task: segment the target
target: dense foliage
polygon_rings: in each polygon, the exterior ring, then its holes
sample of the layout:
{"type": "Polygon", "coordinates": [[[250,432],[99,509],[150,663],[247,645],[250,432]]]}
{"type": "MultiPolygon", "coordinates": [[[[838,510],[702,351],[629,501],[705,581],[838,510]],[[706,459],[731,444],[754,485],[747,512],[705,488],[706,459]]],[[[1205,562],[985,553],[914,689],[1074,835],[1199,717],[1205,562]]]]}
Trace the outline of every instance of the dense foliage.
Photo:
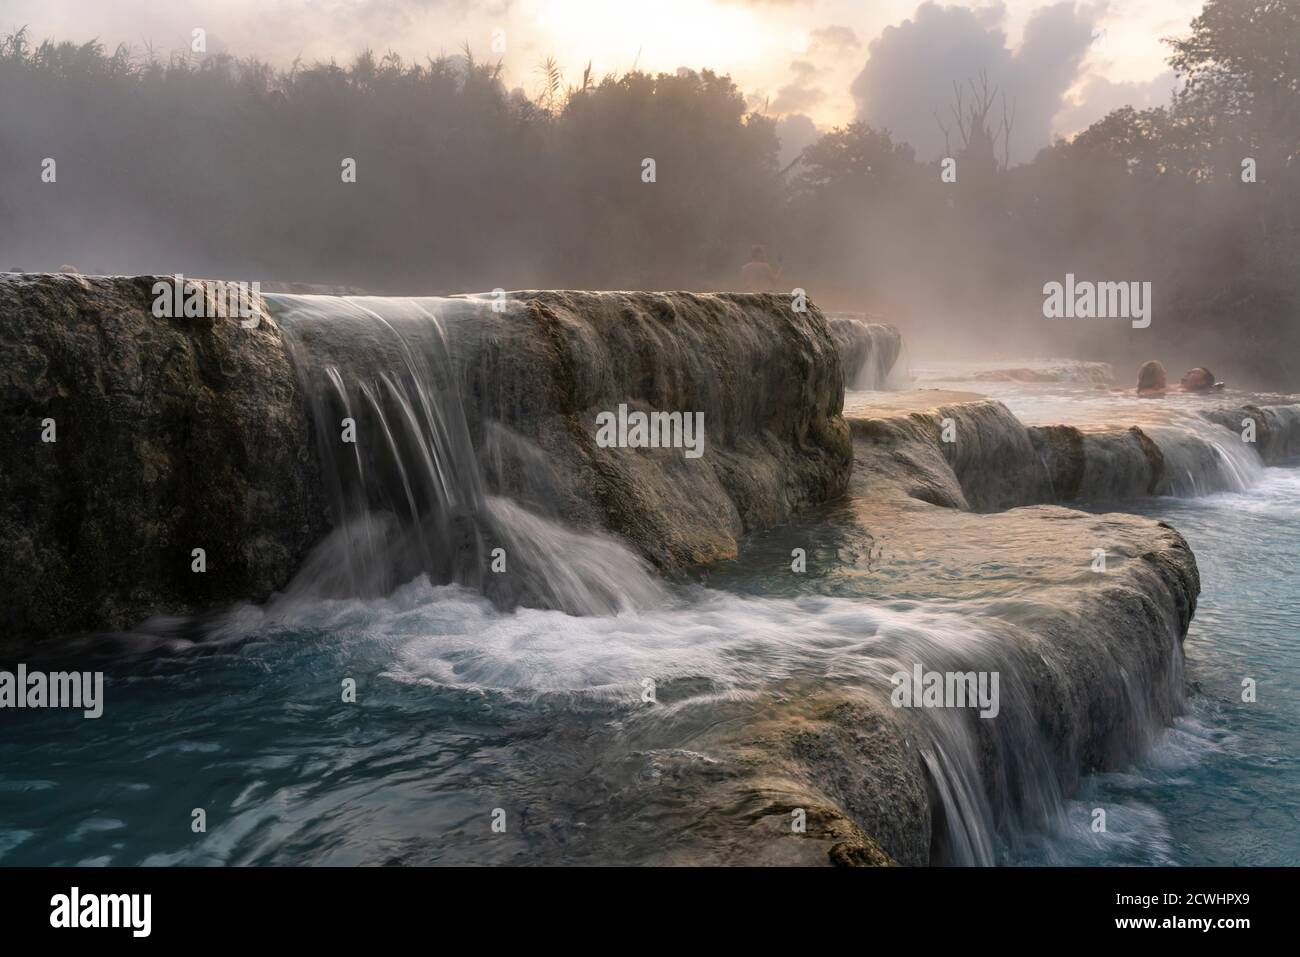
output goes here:
{"type": "Polygon", "coordinates": [[[532,97],[502,84],[499,67],[466,55],[417,63],[365,53],[348,66],[295,64],[286,70],[224,56],[161,61],[90,43],[32,43],[23,31],[0,42],[0,268],[52,269],[67,261],[84,270],[165,272],[350,284],[388,292],[451,292],[499,287],[722,288],[733,286],[752,243],[765,243],[784,264],[783,279],[824,304],[881,311],[897,318],[943,314],[1006,345],[1043,332],[1042,284],[1070,273],[1095,279],[1152,281],[1158,317],[1139,347],[1127,332],[1101,343],[1095,328],[1061,331],[1102,355],[1175,342],[1208,364],[1244,370],[1276,385],[1300,385],[1300,0],[1209,0],[1185,37],[1170,41],[1171,62],[1184,84],[1167,108],[1116,110],[1077,136],[1044,149],[1032,163],[1007,168],[989,148],[990,131],[978,128],[957,153],[957,182],[942,183],[939,162],[924,162],[886,132],[857,123],[829,132],[782,170],[774,120],[750,111],[733,81],[708,71],[592,77],[567,87],[551,63],[532,97]],[[57,160],[57,185],[39,179],[45,157],[57,160]],[[343,159],[356,159],[357,183],[341,182],[343,159]],[[655,161],[655,182],[643,181],[644,159],[655,161]],[[1253,161],[1256,182],[1242,181],[1245,161],[1253,161]]]}

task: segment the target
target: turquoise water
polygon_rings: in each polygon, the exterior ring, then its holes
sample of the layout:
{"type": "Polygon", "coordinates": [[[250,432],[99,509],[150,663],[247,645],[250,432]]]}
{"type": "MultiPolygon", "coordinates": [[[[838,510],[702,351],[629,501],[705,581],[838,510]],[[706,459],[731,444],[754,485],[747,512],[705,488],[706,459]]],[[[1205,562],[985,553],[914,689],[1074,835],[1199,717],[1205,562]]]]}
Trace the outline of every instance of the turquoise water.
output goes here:
{"type": "Polygon", "coordinates": [[[1296,578],[1300,568],[1300,469],[1268,468],[1261,483],[1244,492],[1189,499],[1157,499],[1125,506],[1123,510],[1167,521],[1185,536],[1197,557],[1203,591],[1185,643],[1188,709],[1148,758],[1138,766],[1089,778],[1068,818],[1074,824],[1059,831],[1022,859],[1029,863],[1163,865],[1296,865],[1300,860],[1300,596],[1296,578]],[[1097,806],[1107,810],[1107,834],[1097,835],[1085,826],[1097,806]],[[1242,681],[1248,677],[1256,682],[1256,702],[1244,703],[1242,681]]]}
{"type": "MultiPolygon", "coordinates": [[[[665,588],[656,607],[580,617],[540,610],[499,611],[474,591],[418,579],[380,600],[317,600],[241,609],[207,624],[154,621],[94,664],[106,672],[106,714],[97,721],[58,711],[5,711],[0,740],[0,864],[304,864],[630,862],[657,859],[676,843],[687,861],[694,851],[682,825],[700,782],[681,769],[714,761],[691,745],[718,724],[747,722],[784,681],[863,681],[874,677],[881,643],[971,632],[958,611],[911,601],[868,603],[836,569],[871,560],[845,509],[830,507],[800,523],[750,540],[741,561],[715,570],[707,584],[665,588]],[[770,571],[788,561],[790,540],[809,544],[810,565],[833,573],[800,577],[770,571]],[[661,708],[645,709],[638,698],[645,675],[654,675],[661,708]],[[356,681],[357,703],[342,702],[343,680],[356,681]],[[505,834],[491,830],[496,809],[508,815],[505,834]],[[206,831],[191,830],[196,807],[206,813],[206,831]]],[[[1198,557],[1204,590],[1187,642],[1188,712],[1139,766],[1088,778],[1057,819],[998,848],[998,859],[1011,863],[1180,864],[1294,864],[1300,854],[1300,707],[1296,698],[1300,603],[1292,576],[1300,533],[1300,470],[1268,469],[1261,483],[1242,494],[1128,504],[1123,509],[1168,521],[1187,537],[1198,557]],[[1107,832],[1097,836],[1087,828],[1094,807],[1107,810],[1107,832]],[[1258,702],[1240,702],[1243,677],[1258,681],[1258,702]]]]}

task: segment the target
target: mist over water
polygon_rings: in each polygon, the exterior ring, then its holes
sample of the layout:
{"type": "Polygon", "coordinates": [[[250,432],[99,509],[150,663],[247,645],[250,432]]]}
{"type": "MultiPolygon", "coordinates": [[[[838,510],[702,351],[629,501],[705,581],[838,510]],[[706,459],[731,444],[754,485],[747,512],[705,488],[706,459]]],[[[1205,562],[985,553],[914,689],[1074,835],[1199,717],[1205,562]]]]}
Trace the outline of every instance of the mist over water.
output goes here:
{"type": "Polygon", "coordinates": [[[1227,0],[1211,0],[1148,65],[1151,77],[1176,68],[1179,94],[1122,105],[1068,139],[1048,142],[1053,88],[1062,98],[1089,38],[1094,12],[1060,5],[1042,10],[1028,48],[1059,34],[1058,55],[1017,60],[998,31],[962,9],[922,5],[906,23],[853,50],[816,47],[798,60],[813,75],[846,55],[866,61],[852,94],[867,120],[816,129],[790,158],[781,138],[797,125],[706,62],[659,75],[638,70],[558,80],[540,91],[508,87],[500,58],[475,49],[417,60],[363,50],[347,63],[264,63],[243,59],[237,39],[208,56],[161,59],[144,50],[106,49],[87,38],[9,34],[0,39],[0,153],[18,158],[0,169],[8,228],[0,237],[0,268],[53,271],[67,264],[88,273],[169,273],[420,295],[495,288],[738,289],[751,246],[761,244],[780,275],[774,291],[801,289],[823,308],[876,313],[899,325],[916,350],[944,359],[1040,354],[1104,360],[1127,370],[1156,357],[1172,369],[1206,365],[1235,386],[1299,389],[1300,121],[1292,97],[1275,95],[1299,84],[1284,45],[1300,21],[1295,3],[1259,5],[1238,29],[1227,0]],[[1083,282],[1151,284],[1151,326],[1134,330],[1126,319],[1045,319],[1044,289],[1069,275],[1083,282]],[[955,28],[964,54],[911,76],[918,42],[946,43],[955,28]],[[180,136],[161,135],[179,114],[202,117],[180,136]],[[64,163],[57,182],[41,182],[45,158],[64,163]],[[950,128],[943,154],[936,155],[940,124],[950,128]],[[999,122],[1017,101],[1020,124],[999,122]],[[664,175],[641,179],[648,158],[664,175]]]}
{"type": "MultiPolygon", "coordinates": [[[[86,655],[108,674],[113,721],[82,721],[55,709],[8,714],[0,748],[0,865],[666,863],[745,860],[734,807],[791,781],[853,817],[877,812],[868,785],[900,765],[916,772],[929,864],[1291,864],[1300,858],[1300,730],[1295,653],[1300,617],[1292,573],[1300,527],[1298,471],[1267,467],[1256,448],[1206,410],[1293,401],[1300,374],[1300,124],[1278,49],[1300,17],[1296,3],[1268,4],[1244,42],[1217,19],[1227,0],[1215,0],[1171,52],[1185,84],[1167,107],[1118,109],[1074,137],[1029,151],[964,102],[924,104],[925,118],[956,112],[957,136],[938,158],[862,121],[820,131],[790,160],[782,155],[778,118],[709,68],[611,74],[529,96],[473,52],[416,63],[364,52],[349,64],[265,65],[227,55],[162,62],[88,44],[33,44],[23,31],[0,39],[0,160],[0,269],[205,275],[341,294],[270,293],[265,300],[299,376],[331,526],[281,594],[192,618],[154,618],[116,635],[81,636],[49,657],[86,655]],[[1088,437],[1137,426],[1164,466],[1150,500],[1104,505],[1174,524],[1194,548],[1205,586],[1185,644],[1157,648],[1158,674],[1134,674],[1122,648],[1095,664],[1108,713],[1099,719],[1078,699],[1039,705],[1062,663],[1034,646],[1055,599],[1045,571],[1001,555],[974,567],[975,535],[928,554],[883,554],[886,533],[851,495],[741,539],[739,556],[670,580],[628,543],[564,512],[552,452],[508,423],[513,382],[471,383],[467,345],[499,311],[522,323],[523,304],[463,289],[734,289],[748,255],[769,260],[774,310],[804,294],[825,309],[851,399],[914,386],[996,397],[1027,426],[1071,425],[1088,437]],[[1067,276],[1149,286],[1153,320],[1047,318],[1043,290],[1067,276]],[[965,707],[895,708],[893,679],[914,669],[999,677],[996,720],[965,707]],[[1211,396],[1136,397],[1132,371],[1154,357],[1170,369],[1208,366],[1229,388],[1211,396]],[[880,763],[827,734],[780,751],[773,726],[810,728],[837,705],[855,721],[846,736],[880,763]],[[1106,727],[1085,757],[1052,741],[1072,722],[1106,727]],[[506,807],[519,827],[491,836],[483,810],[506,807]],[[791,574],[794,548],[814,556],[815,574],[791,574]],[[188,830],[190,808],[209,811],[209,831],[188,830]],[[1258,680],[1259,702],[1241,701],[1241,679],[1258,680]]],[[[691,395],[765,442],[792,402],[721,385],[723,367],[759,372],[769,331],[737,306],[736,355],[708,355],[680,316],[655,316],[659,368],[620,358],[650,393],[691,395]]],[[[607,325],[579,346],[614,352],[632,342],[607,325]]],[[[722,519],[742,528],[740,496],[720,494],[722,519]]],[[[1035,528],[1016,543],[1041,556],[1053,531],[1035,528]]],[[[763,480],[792,499],[794,480],[773,470],[763,480]]],[[[879,90],[861,86],[857,99],[889,115],[879,90]]]]}
{"type": "Polygon", "coordinates": [[[1243,492],[1260,482],[1265,470],[1255,443],[1244,441],[1242,433],[1207,419],[1205,413],[1221,408],[1283,404],[1279,416],[1295,414],[1285,405],[1294,402],[1295,396],[1253,392],[1232,388],[1205,394],[1172,392],[1159,398],[1140,398],[1132,387],[1117,381],[1114,369],[1106,364],[1060,359],[1022,359],[982,363],[969,360],[957,362],[929,361],[914,367],[913,383],[919,388],[966,391],[995,398],[1023,423],[1033,426],[1069,425],[1088,433],[1139,427],[1160,451],[1164,465],[1163,483],[1155,494],[1180,497],[1196,497],[1224,491],[1243,492]]]}
{"type": "MultiPolygon", "coordinates": [[[[1288,720],[1271,704],[1240,719],[1214,655],[1238,653],[1247,636],[1264,685],[1289,681],[1284,648],[1299,625],[1281,570],[1260,575],[1249,555],[1262,543],[1282,556],[1296,534],[1294,471],[1240,465],[1240,490],[1203,499],[1158,499],[1139,508],[1216,541],[1199,554],[1208,582],[1188,643],[1186,714],[1166,731],[1149,711],[1145,688],[1117,686],[1124,729],[1112,757],[1122,769],[1074,783],[1038,726],[1026,681],[1038,662],[998,636],[1015,601],[962,601],[873,578],[869,597],[862,594],[863,559],[873,551],[849,509],[835,504],[746,542],[739,560],[714,568],[707,585],[666,584],[614,539],[580,533],[548,515],[540,491],[528,505],[494,493],[470,437],[472,415],[458,383],[455,327],[489,306],[478,300],[381,300],[278,296],[270,306],[290,344],[309,401],[336,527],[284,594],[263,606],[239,606],[184,633],[163,621],[139,629],[137,650],[100,659],[116,692],[114,724],[89,722],[69,746],[64,715],[28,712],[0,746],[0,778],[0,861],[7,864],[648,862],[663,852],[652,823],[665,809],[661,778],[725,773],[736,758],[718,728],[743,727],[813,689],[845,691],[889,710],[893,674],[913,669],[999,673],[1001,710],[993,722],[961,709],[915,709],[899,715],[917,747],[937,813],[932,862],[965,865],[1009,863],[1198,863],[1223,861],[1227,845],[1195,838],[1206,826],[1190,793],[1232,794],[1238,785],[1215,778],[1226,766],[1262,796],[1259,815],[1287,814],[1293,762],[1276,742],[1257,757],[1257,738],[1288,720]],[[157,823],[156,794],[180,788],[172,799],[212,808],[213,828],[196,841],[157,823]],[[472,821],[507,795],[531,825],[506,842],[479,836],[472,821]],[[494,589],[489,554],[500,541],[527,585],[509,593],[494,589]],[[365,454],[340,439],[345,416],[384,437],[365,454]],[[805,545],[823,570],[817,577],[789,574],[790,542],[805,545]],[[1095,805],[1109,809],[1111,831],[1100,837],[1079,824],[1095,805]],[[340,674],[358,682],[361,707],[338,708],[340,674]],[[56,765],[40,757],[57,737],[67,751],[56,765]],[[1274,596],[1273,611],[1259,617],[1256,587],[1274,596]],[[645,704],[646,679],[653,681],[657,704],[645,704]]],[[[1068,384],[1039,383],[1037,402],[1045,409],[1068,384]]],[[[1275,863],[1288,848],[1257,848],[1255,860],[1275,863]]],[[[1183,656],[1174,650],[1172,688],[1182,689],[1183,656]]],[[[1165,427],[1176,438],[1183,412],[1169,406],[1165,427]]],[[[1015,385],[1007,401],[1029,403],[1028,390],[1015,385]]],[[[1004,582],[1005,599],[1031,583],[1004,582]]],[[[1091,391],[1099,416],[1107,398],[1091,391]]]]}

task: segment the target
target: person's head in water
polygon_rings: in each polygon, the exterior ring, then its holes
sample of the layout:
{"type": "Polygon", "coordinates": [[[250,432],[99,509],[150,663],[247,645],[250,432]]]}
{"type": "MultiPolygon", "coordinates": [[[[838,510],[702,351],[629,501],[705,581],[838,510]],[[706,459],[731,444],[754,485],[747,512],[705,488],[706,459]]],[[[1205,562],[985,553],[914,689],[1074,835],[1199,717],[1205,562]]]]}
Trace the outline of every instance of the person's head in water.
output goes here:
{"type": "Polygon", "coordinates": [[[1138,375],[1137,391],[1139,395],[1153,395],[1163,393],[1167,388],[1167,374],[1162,364],[1154,359],[1141,365],[1138,375]]]}
{"type": "Polygon", "coordinates": [[[1215,384],[1215,377],[1211,371],[1203,367],[1196,367],[1185,373],[1181,379],[1180,386],[1183,391],[1196,393],[1213,391],[1215,384]]]}
{"type": "Polygon", "coordinates": [[[756,262],[767,262],[767,256],[765,248],[763,245],[753,245],[751,249],[751,261],[756,262]]]}

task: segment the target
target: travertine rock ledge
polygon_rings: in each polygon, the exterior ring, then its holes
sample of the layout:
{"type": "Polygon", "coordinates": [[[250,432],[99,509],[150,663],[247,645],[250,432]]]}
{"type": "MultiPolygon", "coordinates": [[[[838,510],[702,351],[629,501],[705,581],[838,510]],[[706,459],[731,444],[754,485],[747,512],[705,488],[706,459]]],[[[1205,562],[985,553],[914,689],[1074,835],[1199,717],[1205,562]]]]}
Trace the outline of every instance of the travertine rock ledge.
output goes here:
{"type": "Polygon", "coordinates": [[[4,638],[16,642],[81,631],[122,628],[151,615],[184,613],[235,599],[261,600],[283,585],[326,525],[302,397],[276,325],[264,317],[256,328],[243,328],[237,319],[164,319],[152,315],[154,277],[117,278],[27,274],[0,276],[0,586],[4,638]],[[196,548],[205,550],[206,573],[192,571],[196,548]],[[43,442],[44,420],[53,420],[56,442],[43,442]]]}
{"type": "MultiPolygon", "coordinates": [[[[154,283],[171,278],[25,274],[0,276],[0,586],[6,596],[3,629],[12,640],[126,627],[150,615],[185,615],[234,601],[261,600],[283,587],[330,525],[303,387],[275,314],[277,296],[258,303],[255,328],[234,319],[157,318],[152,313],[154,283]],[[42,422],[54,420],[57,442],[42,442],[42,422]],[[205,551],[206,573],[192,572],[195,548],[205,551]]],[[[503,314],[463,299],[462,322],[447,322],[474,437],[481,450],[490,493],[538,492],[532,452],[548,457],[547,507],[570,524],[613,531],[664,570],[677,571],[735,554],[738,537],[844,492],[853,462],[848,430],[841,415],[843,372],[837,344],[817,307],[796,314],[785,297],[733,294],[520,292],[503,314]],[[707,453],[687,460],[679,449],[599,449],[594,440],[596,414],[625,404],[632,408],[705,413],[707,453]],[[497,441],[504,432],[522,438],[522,445],[497,441]]],[[[320,337],[345,360],[349,345],[325,327],[320,337]]]]}

